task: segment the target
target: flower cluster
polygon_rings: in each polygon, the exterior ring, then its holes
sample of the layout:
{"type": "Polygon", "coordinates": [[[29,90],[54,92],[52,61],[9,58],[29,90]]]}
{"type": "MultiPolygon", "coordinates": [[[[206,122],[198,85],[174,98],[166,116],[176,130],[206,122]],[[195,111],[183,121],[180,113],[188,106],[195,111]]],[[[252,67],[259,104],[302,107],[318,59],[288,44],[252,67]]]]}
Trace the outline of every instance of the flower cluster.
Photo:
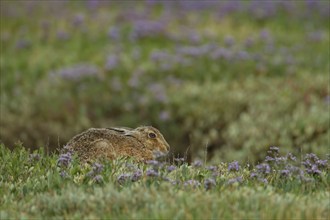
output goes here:
{"type": "Polygon", "coordinates": [[[89,64],[78,64],[71,67],[64,68],[50,73],[51,76],[58,77],[58,76],[66,80],[77,81],[81,80],[82,79],[91,77],[96,78],[98,77],[99,71],[97,67],[93,65],[89,64]]]}

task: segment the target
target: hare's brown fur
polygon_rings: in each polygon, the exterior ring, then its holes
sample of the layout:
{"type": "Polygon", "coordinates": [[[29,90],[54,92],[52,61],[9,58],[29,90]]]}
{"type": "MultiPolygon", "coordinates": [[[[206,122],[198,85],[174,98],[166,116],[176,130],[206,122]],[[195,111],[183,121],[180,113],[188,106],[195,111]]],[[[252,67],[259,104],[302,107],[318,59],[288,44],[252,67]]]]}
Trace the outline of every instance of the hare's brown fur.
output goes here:
{"type": "Polygon", "coordinates": [[[127,128],[91,128],[73,137],[66,145],[67,148],[76,152],[81,160],[86,161],[93,160],[102,157],[110,159],[114,159],[118,157],[132,157],[139,161],[152,160],[156,152],[168,153],[170,147],[160,132],[156,128],[149,126],[142,126],[135,129],[127,128]]]}

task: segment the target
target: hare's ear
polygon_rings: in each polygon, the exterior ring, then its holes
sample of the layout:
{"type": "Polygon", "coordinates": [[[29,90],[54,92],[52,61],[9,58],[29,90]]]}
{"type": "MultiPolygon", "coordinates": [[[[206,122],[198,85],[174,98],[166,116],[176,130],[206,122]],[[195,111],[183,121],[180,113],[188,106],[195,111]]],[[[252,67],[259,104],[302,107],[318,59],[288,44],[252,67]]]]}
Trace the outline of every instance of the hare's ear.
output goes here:
{"type": "Polygon", "coordinates": [[[123,134],[126,136],[130,136],[133,137],[138,138],[139,134],[140,133],[134,130],[125,130],[123,134]]]}
{"type": "Polygon", "coordinates": [[[133,130],[130,128],[122,127],[118,128],[114,127],[111,127],[106,129],[111,130],[121,133],[125,133],[127,131],[133,130]]]}

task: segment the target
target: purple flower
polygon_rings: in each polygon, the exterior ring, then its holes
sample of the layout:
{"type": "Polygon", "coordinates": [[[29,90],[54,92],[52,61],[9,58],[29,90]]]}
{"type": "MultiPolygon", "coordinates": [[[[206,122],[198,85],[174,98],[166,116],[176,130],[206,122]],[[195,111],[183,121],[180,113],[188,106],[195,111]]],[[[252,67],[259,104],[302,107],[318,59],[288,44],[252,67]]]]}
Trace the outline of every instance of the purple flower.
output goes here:
{"type": "Polygon", "coordinates": [[[117,181],[120,185],[121,185],[125,184],[129,179],[130,181],[131,175],[126,173],[124,174],[122,174],[118,176],[117,181]]]}
{"type": "Polygon", "coordinates": [[[286,169],[282,170],[281,169],[280,173],[283,177],[284,176],[288,177],[290,174],[291,173],[290,170],[286,169]]]}
{"type": "Polygon", "coordinates": [[[164,111],[161,111],[159,115],[159,119],[162,121],[168,121],[170,118],[170,113],[168,111],[162,110],[164,111]]]}
{"type": "Polygon", "coordinates": [[[241,50],[242,51],[238,51],[236,55],[236,58],[239,60],[247,60],[251,59],[251,57],[249,53],[247,51],[241,50]]]}
{"type": "Polygon", "coordinates": [[[92,65],[88,64],[77,64],[77,65],[59,70],[51,73],[52,76],[59,76],[63,78],[64,79],[75,81],[77,81],[87,77],[94,77],[98,76],[98,72],[99,72],[98,68],[92,65]]]}
{"type": "Polygon", "coordinates": [[[169,173],[173,171],[177,168],[175,165],[171,165],[167,167],[167,170],[169,173]]]}
{"type": "Polygon", "coordinates": [[[240,176],[235,178],[229,179],[227,183],[229,184],[233,184],[237,182],[240,183],[244,182],[243,181],[243,180],[242,176],[240,176]]]}
{"type": "Polygon", "coordinates": [[[114,69],[118,66],[119,60],[117,55],[112,55],[108,56],[108,57],[106,61],[105,68],[108,71],[110,71],[114,69]]]}
{"type": "Polygon", "coordinates": [[[57,38],[60,40],[65,41],[69,39],[70,37],[69,33],[68,33],[64,31],[58,31],[57,34],[57,38]]]}
{"type": "Polygon", "coordinates": [[[151,166],[152,166],[154,170],[157,170],[163,166],[163,163],[160,162],[156,160],[148,160],[146,163],[151,166]]]}
{"type": "Polygon", "coordinates": [[[233,58],[233,52],[227,49],[223,48],[217,48],[216,50],[211,53],[211,58],[215,60],[218,59],[223,59],[229,61],[233,58]]]}
{"type": "Polygon", "coordinates": [[[209,190],[216,186],[216,181],[212,178],[208,178],[204,180],[204,188],[207,190],[209,190]]]}
{"type": "Polygon", "coordinates": [[[25,49],[30,47],[31,46],[31,42],[27,40],[23,39],[20,40],[16,42],[16,46],[14,46],[18,49],[25,49]]]}
{"type": "Polygon", "coordinates": [[[254,178],[258,177],[258,174],[256,172],[252,172],[250,176],[250,178],[254,178]]]}
{"type": "Polygon", "coordinates": [[[265,162],[271,162],[276,160],[272,157],[268,156],[265,157],[265,162]]]}
{"type": "Polygon", "coordinates": [[[214,172],[217,170],[217,167],[212,165],[205,168],[208,170],[214,172]]]}
{"type": "Polygon", "coordinates": [[[162,36],[165,35],[166,31],[166,25],[164,22],[156,21],[142,20],[138,20],[140,21],[136,21],[133,25],[133,29],[130,36],[132,40],[148,37],[162,36]]]}
{"type": "Polygon", "coordinates": [[[278,154],[279,152],[279,148],[275,146],[271,146],[268,152],[269,153],[273,153],[278,154]]]}
{"type": "Polygon", "coordinates": [[[189,186],[195,188],[200,186],[201,184],[199,181],[195,180],[191,179],[193,180],[189,180],[185,182],[184,183],[185,188],[186,187],[189,186]]]}
{"type": "Polygon", "coordinates": [[[134,172],[131,176],[132,183],[133,182],[135,182],[141,179],[142,175],[142,171],[140,170],[138,170],[134,172]]]}
{"type": "Polygon", "coordinates": [[[321,173],[321,171],[319,170],[317,165],[313,164],[311,168],[307,168],[306,171],[308,174],[315,174],[320,175],[321,173]]]}
{"type": "Polygon", "coordinates": [[[267,163],[262,163],[264,164],[260,164],[256,166],[257,170],[258,173],[263,174],[269,174],[271,172],[271,168],[270,167],[267,163]]]}
{"type": "Polygon", "coordinates": [[[169,180],[172,185],[179,185],[180,183],[180,181],[176,180],[169,180]]]}
{"type": "Polygon", "coordinates": [[[264,31],[263,29],[260,33],[260,39],[264,41],[269,41],[271,39],[271,35],[269,31],[264,29],[264,31]]]}
{"type": "Polygon", "coordinates": [[[117,27],[111,27],[108,32],[108,36],[112,39],[115,40],[119,40],[120,38],[120,29],[117,27]]]}
{"type": "Polygon", "coordinates": [[[234,161],[230,163],[229,163],[228,167],[228,171],[239,171],[240,167],[239,163],[237,162],[239,161],[234,161]]]}
{"type": "Polygon", "coordinates": [[[321,167],[322,168],[326,168],[328,163],[327,162],[329,161],[325,160],[318,159],[316,162],[317,166],[321,167]]]}
{"type": "Polygon", "coordinates": [[[158,177],[159,175],[159,173],[153,169],[149,169],[146,171],[146,175],[150,177],[158,177]]]}
{"type": "Polygon", "coordinates": [[[73,19],[72,24],[74,27],[78,27],[82,25],[84,21],[85,18],[83,14],[79,14],[75,15],[73,19]]]}
{"type": "Polygon", "coordinates": [[[93,172],[96,174],[98,174],[102,172],[104,167],[103,165],[98,163],[94,163],[93,166],[93,172]]]}
{"type": "Polygon", "coordinates": [[[265,178],[259,178],[258,180],[264,184],[268,184],[268,180],[265,178]]]}
{"type": "Polygon", "coordinates": [[[69,153],[64,153],[66,154],[61,154],[60,157],[57,162],[57,165],[63,167],[68,167],[70,164],[72,160],[72,155],[69,153]]]}
{"type": "Polygon", "coordinates": [[[162,84],[158,83],[153,83],[149,85],[148,88],[150,92],[156,100],[157,101],[161,103],[165,103],[169,100],[168,99],[165,88],[162,84]]]}
{"type": "Polygon", "coordinates": [[[203,166],[203,162],[200,160],[195,160],[192,165],[194,167],[202,167],[203,166]]]}
{"type": "Polygon", "coordinates": [[[66,171],[62,170],[60,173],[60,176],[64,179],[69,177],[68,173],[66,171]]]}
{"type": "Polygon", "coordinates": [[[288,153],[286,157],[288,159],[286,160],[296,161],[296,157],[291,153],[288,153]]]}
{"type": "Polygon", "coordinates": [[[153,151],[153,156],[155,159],[159,159],[165,157],[167,154],[163,152],[159,151],[153,151]]]}
{"type": "Polygon", "coordinates": [[[93,181],[99,184],[103,182],[103,177],[100,175],[96,175],[93,179],[93,181]]]}

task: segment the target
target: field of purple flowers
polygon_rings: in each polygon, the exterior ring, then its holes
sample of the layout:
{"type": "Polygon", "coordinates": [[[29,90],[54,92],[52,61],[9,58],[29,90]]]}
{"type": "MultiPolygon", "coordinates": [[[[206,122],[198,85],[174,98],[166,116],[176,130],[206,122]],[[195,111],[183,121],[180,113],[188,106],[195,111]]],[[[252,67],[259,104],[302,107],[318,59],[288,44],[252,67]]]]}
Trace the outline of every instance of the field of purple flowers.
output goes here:
{"type": "Polygon", "coordinates": [[[13,152],[0,144],[0,219],[19,218],[67,218],[71,219],[92,218],[111,218],[134,219],[138,218],[165,219],[298,219],[327,219],[329,215],[329,158],[321,159],[313,153],[307,154],[299,158],[290,153],[284,155],[278,147],[270,147],[266,153],[266,157],[257,165],[235,161],[227,163],[209,164],[204,161],[196,160],[189,164],[182,157],[167,161],[157,159],[138,164],[125,158],[112,161],[99,161],[89,164],[80,164],[75,155],[69,152],[59,155],[46,156],[42,149],[30,153],[21,146],[17,146],[13,152]]]}
{"type": "Polygon", "coordinates": [[[1,82],[1,100],[0,141],[10,148],[18,141],[23,142],[24,146],[34,149],[43,147],[51,151],[62,146],[75,134],[87,128],[94,127],[153,125],[160,129],[172,147],[171,155],[188,156],[189,162],[196,158],[206,158],[215,161],[230,161],[235,160],[255,162],[263,159],[268,145],[280,145],[285,153],[292,152],[300,155],[312,152],[322,156],[328,152],[330,130],[329,125],[329,1],[155,1],[127,2],[90,0],[82,1],[3,1],[1,3],[1,82]]]}

